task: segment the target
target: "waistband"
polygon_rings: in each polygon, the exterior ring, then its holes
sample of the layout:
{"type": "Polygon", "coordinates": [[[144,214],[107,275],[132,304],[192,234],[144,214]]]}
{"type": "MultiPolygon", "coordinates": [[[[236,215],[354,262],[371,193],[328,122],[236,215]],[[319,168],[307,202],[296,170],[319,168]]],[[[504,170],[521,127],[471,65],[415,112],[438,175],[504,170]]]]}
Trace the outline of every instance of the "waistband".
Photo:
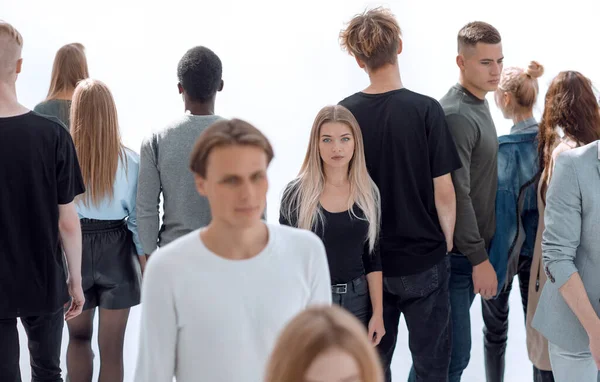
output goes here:
{"type": "Polygon", "coordinates": [[[362,283],[366,283],[367,282],[366,277],[366,275],[362,275],[348,283],[342,284],[336,284],[331,286],[331,289],[332,293],[337,294],[343,294],[348,293],[349,288],[351,287],[355,289],[356,287],[362,283]]]}
{"type": "Polygon", "coordinates": [[[101,220],[84,218],[80,220],[82,232],[88,233],[95,232],[107,232],[120,230],[126,227],[127,222],[125,218],[120,220],[101,220]]]}

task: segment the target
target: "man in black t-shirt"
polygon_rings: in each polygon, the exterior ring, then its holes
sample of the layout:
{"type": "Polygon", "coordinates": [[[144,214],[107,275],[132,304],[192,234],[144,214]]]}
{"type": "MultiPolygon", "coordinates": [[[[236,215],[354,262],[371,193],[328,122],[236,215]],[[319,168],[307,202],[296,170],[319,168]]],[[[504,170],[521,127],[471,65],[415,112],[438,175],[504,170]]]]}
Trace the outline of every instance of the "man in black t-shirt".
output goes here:
{"type": "Polygon", "coordinates": [[[400,314],[404,313],[409,333],[409,342],[418,381],[443,381],[447,380],[451,348],[450,304],[448,283],[450,272],[448,254],[452,247],[456,208],[456,202],[451,172],[461,167],[460,160],[445,120],[444,112],[437,101],[404,88],[400,77],[397,56],[402,50],[401,31],[393,15],[384,9],[375,9],[355,17],[341,35],[342,46],[352,55],[370,77],[370,87],[339,102],[352,112],[358,121],[363,135],[367,167],[381,194],[382,212],[380,244],[384,282],[384,320],[386,333],[379,346],[386,373],[386,381],[391,381],[390,365],[397,338],[400,314]]]}
{"type": "Polygon", "coordinates": [[[70,136],[62,124],[30,111],[18,103],[15,84],[22,65],[21,52],[23,42],[20,33],[9,24],[0,20],[0,291],[0,382],[21,381],[19,365],[19,343],[16,318],[20,318],[27,334],[31,359],[32,381],[61,381],[60,354],[64,318],[68,320],[81,313],[84,301],[81,283],[81,233],[78,216],[73,201],[75,196],[85,191],[74,146],[70,136]],[[68,281],[66,281],[62,255],[64,249],[68,267],[68,281]],[[63,314],[63,307],[69,300],[69,294],[72,298],[70,309],[63,314]]]}

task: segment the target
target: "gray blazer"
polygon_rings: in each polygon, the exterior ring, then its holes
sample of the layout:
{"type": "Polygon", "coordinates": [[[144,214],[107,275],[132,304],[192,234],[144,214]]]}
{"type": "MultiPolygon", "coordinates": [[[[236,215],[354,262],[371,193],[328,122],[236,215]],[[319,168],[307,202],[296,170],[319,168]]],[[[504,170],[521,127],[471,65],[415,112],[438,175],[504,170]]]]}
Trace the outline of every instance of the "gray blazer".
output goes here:
{"type": "Polygon", "coordinates": [[[547,194],[547,203],[545,213],[545,230],[542,237],[542,251],[545,271],[549,281],[545,284],[532,325],[552,343],[568,351],[575,352],[589,351],[589,337],[578,319],[566,303],[559,290],[575,272],[579,272],[591,303],[596,313],[600,315],[600,140],[585,146],[567,151],[558,156],[547,194]]]}

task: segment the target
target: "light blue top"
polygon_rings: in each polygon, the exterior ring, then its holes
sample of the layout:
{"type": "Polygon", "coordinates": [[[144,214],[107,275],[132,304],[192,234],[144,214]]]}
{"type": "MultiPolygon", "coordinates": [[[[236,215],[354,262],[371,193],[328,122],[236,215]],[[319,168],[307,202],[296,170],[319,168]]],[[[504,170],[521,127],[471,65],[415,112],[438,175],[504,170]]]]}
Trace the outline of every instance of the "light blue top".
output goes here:
{"type": "Polygon", "coordinates": [[[139,168],[139,155],[129,149],[125,149],[126,155],[126,167],[121,160],[119,163],[113,187],[113,198],[103,200],[98,206],[92,205],[86,206],[81,202],[77,203],[77,210],[80,218],[84,218],[100,220],[120,220],[127,217],[127,223],[128,229],[133,233],[133,239],[138,255],[145,254],[140,243],[137,226],[136,203],[137,188],[139,168]]]}

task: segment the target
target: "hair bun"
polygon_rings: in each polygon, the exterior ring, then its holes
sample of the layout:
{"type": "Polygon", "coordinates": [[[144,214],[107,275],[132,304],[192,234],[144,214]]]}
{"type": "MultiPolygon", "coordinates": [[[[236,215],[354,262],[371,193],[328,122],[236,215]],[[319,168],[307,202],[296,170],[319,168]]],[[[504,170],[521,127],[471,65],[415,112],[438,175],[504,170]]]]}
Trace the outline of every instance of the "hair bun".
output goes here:
{"type": "Polygon", "coordinates": [[[544,72],[544,67],[536,61],[531,61],[527,69],[526,70],[526,74],[532,77],[533,78],[538,78],[542,76],[544,72]]]}

